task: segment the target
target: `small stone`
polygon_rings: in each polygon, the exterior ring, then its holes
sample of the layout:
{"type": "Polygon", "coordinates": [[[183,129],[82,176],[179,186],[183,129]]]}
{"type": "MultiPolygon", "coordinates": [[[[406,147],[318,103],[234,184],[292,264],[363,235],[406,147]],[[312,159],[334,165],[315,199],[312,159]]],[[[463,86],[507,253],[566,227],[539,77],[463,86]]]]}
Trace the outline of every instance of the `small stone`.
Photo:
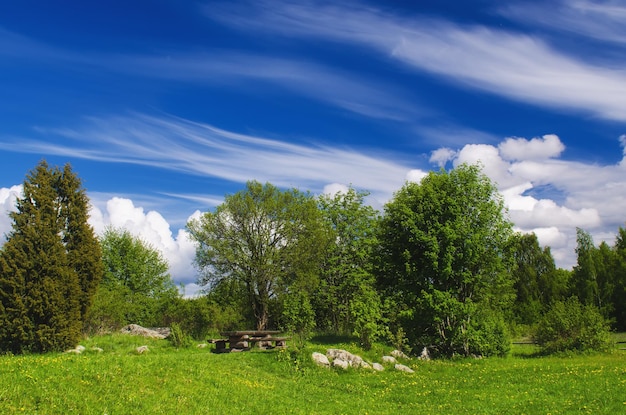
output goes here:
{"type": "Polygon", "coordinates": [[[200,343],[202,344],[198,344],[197,347],[198,348],[203,349],[207,347],[209,345],[205,343],[200,343]]]}
{"type": "Polygon", "coordinates": [[[139,354],[143,354],[149,351],[148,346],[146,345],[142,346],[140,346],[136,348],[136,352],[139,354]]]}
{"type": "Polygon", "coordinates": [[[400,364],[396,364],[395,367],[396,370],[408,373],[414,373],[414,370],[405,365],[400,364]]]}
{"type": "Polygon", "coordinates": [[[393,364],[397,363],[397,361],[395,357],[391,356],[383,356],[382,359],[383,363],[388,363],[393,364]]]}
{"type": "Polygon", "coordinates": [[[384,371],[384,366],[379,363],[373,363],[372,368],[377,371],[384,371]]]}
{"type": "Polygon", "coordinates": [[[397,360],[398,358],[405,359],[409,359],[409,358],[406,354],[399,350],[394,350],[391,352],[391,356],[395,357],[397,360]]]}

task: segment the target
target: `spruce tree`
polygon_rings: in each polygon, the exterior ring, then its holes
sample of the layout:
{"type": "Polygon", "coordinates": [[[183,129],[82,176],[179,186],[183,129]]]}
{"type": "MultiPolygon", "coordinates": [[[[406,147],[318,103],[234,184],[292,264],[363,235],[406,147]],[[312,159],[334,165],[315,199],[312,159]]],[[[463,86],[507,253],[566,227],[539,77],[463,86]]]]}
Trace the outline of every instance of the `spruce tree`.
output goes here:
{"type": "Polygon", "coordinates": [[[17,200],[17,211],[11,213],[13,228],[0,254],[0,350],[14,353],[55,351],[75,346],[79,338],[83,322],[84,308],[88,307],[93,292],[102,275],[101,251],[93,231],[86,221],[88,203],[79,181],[67,164],[64,170],[49,167],[43,160],[27,177],[24,183],[23,198],[17,200]]]}

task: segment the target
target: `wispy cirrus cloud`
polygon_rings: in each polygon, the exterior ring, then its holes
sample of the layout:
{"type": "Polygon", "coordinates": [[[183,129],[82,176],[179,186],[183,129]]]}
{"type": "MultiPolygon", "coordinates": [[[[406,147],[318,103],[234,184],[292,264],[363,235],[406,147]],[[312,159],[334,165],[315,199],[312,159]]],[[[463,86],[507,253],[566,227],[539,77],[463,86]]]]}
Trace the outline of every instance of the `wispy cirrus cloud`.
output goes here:
{"type": "Polygon", "coordinates": [[[306,188],[320,193],[325,185],[336,182],[349,184],[370,190],[373,196],[386,200],[404,181],[410,170],[415,167],[395,160],[391,156],[387,159],[378,149],[376,155],[344,148],[322,146],[311,143],[306,145],[242,134],[224,130],[211,125],[169,116],[158,117],[144,114],[103,118],[89,118],[80,126],[69,128],[39,128],[38,132],[46,136],[47,140],[15,138],[0,140],[0,148],[16,152],[41,153],[103,162],[136,164],[201,176],[212,177],[240,183],[253,179],[271,182],[279,186],[306,188]],[[49,140],[55,136],[59,140],[49,140]]]}
{"type": "Polygon", "coordinates": [[[538,2],[510,3],[499,7],[499,13],[524,25],[531,26],[539,26],[552,31],[557,30],[576,34],[593,39],[626,45],[626,6],[623,1],[560,0],[553,2],[538,2]]]}
{"type": "Polygon", "coordinates": [[[454,83],[526,103],[560,109],[583,111],[603,118],[622,121],[626,121],[626,74],[621,68],[625,63],[623,59],[606,66],[593,65],[580,58],[555,49],[542,39],[512,31],[482,26],[463,26],[450,21],[416,15],[410,18],[390,15],[375,9],[356,6],[350,7],[300,3],[266,1],[244,5],[224,5],[205,9],[207,16],[233,27],[284,36],[314,38],[357,45],[392,60],[396,60],[420,72],[426,72],[454,83]]]}
{"type": "Polygon", "coordinates": [[[405,122],[414,120],[430,113],[425,106],[419,104],[414,96],[408,96],[402,88],[391,83],[300,58],[289,58],[241,51],[209,50],[197,48],[193,50],[164,48],[161,52],[126,54],[110,54],[94,51],[86,53],[69,50],[5,30],[0,26],[0,55],[15,60],[40,62],[51,67],[63,65],[75,72],[101,70],[146,79],[159,79],[184,83],[224,86],[245,91],[251,83],[262,84],[285,89],[291,92],[370,118],[405,122]]]}

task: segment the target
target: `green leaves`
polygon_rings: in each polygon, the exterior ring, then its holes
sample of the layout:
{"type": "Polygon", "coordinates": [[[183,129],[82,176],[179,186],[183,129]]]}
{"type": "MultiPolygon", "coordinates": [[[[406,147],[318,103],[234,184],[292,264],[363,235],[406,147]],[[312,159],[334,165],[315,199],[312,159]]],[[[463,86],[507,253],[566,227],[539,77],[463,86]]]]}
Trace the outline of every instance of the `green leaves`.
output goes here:
{"type": "Polygon", "coordinates": [[[78,340],[85,315],[91,303],[95,287],[102,277],[101,253],[99,244],[87,222],[89,204],[78,178],[67,164],[64,169],[50,168],[43,160],[35,169],[28,174],[23,187],[25,196],[17,201],[17,211],[11,213],[13,228],[0,254],[0,327],[0,350],[18,353],[28,351],[40,352],[65,349],[74,346],[78,340]]]}
{"type": "Polygon", "coordinates": [[[311,291],[317,284],[316,278],[321,259],[329,241],[329,234],[314,200],[310,194],[301,192],[295,189],[283,191],[268,183],[264,185],[253,181],[247,183],[246,189],[226,197],[224,203],[201,217],[188,223],[188,229],[193,240],[198,243],[195,262],[201,274],[199,283],[210,287],[223,281],[231,279],[244,285],[259,329],[265,328],[270,322],[270,303],[281,293],[292,286],[311,291]]]}
{"type": "Polygon", "coordinates": [[[413,321],[409,323],[415,327],[404,327],[414,346],[423,345],[434,345],[447,354],[469,354],[471,349],[460,334],[475,326],[470,324],[481,306],[500,311],[509,305],[512,298],[512,281],[507,272],[506,242],[512,233],[512,225],[507,218],[503,203],[495,187],[477,166],[462,165],[449,172],[430,173],[419,183],[407,183],[386,206],[380,229],[379,284],[386,293],[404,298],[401,308],[416,308],[413,321]]]}
{"type": "Polygon", "coordinates": [[[89,315],[89,325],[91,329],[115,329],[127,324],[137,324],[150,326],[159,324],[159,317],[162,310],[168,302],[172,301],[178,296],[178,292],[168,272],[169,265],[160,252],[142,240],[132,235],[128,230],[108,228],[101,237],[104,276],[96,295],[94,306],[89,315]]]}

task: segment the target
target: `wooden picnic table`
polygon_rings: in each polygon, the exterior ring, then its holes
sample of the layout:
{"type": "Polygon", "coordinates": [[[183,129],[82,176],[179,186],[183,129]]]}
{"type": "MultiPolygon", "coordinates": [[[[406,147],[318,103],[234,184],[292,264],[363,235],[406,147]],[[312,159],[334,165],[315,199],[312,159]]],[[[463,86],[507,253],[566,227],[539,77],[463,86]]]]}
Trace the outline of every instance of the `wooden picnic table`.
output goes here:
{"type": "Polygon", "coordinates": [[[286,347],[286,341],[289,337],[281,337],[275,336],[281,333],[280,331],[270,330],[246,330],[242,331],[229,331],[219,333],[225,338],[211,341],[216,344],[216,352],[226,352],[250,350],[251,346],[256,344],[260,348],[266,349],[278,347],[286,347]]]}

